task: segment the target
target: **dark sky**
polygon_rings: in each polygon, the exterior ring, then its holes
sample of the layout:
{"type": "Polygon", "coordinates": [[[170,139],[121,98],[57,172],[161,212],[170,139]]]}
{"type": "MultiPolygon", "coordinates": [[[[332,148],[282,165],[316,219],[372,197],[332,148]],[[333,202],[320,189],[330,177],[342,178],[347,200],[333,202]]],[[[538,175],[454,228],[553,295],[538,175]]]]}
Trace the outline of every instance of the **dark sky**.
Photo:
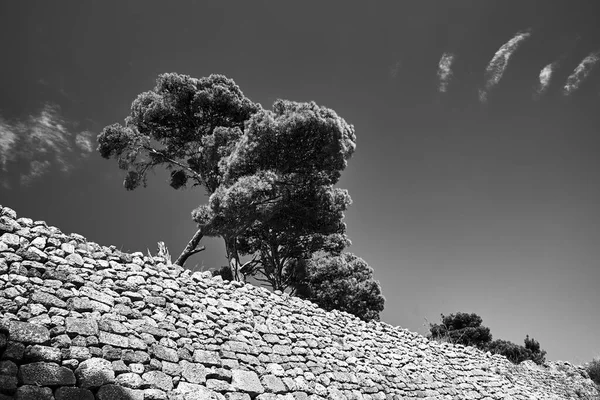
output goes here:
{"type": "MultiPolygon", "coordinates": [[[[14,208],[19,215],[46,221],[67,233],[75,232],[103,245],[114,244],[126,251],[156,251],[156,242],[162,240],[176,256],[196,229],[189,212],[207,199],[202,191],[174,191],[167,186],[165,173],[157,173],[146,188],[126,193],[116,162],[102,159],[96,151],[95,137],[106,125],[123,121],[136,94],[152,89],[158,73],[177,72],[200,78],[218,72],[234,79],[248,97],[268,108],[277,98],[315,102],[331,108],[356,127],[357,149],[338,186],[348,189],[354,201],[345,218],[353,245],[348,250],[365,259],[374,269],[387,300],[382,320],[425,334],[425,319],[437,323],[440,313],[476,312],[496,337],[522,344],[526,333],[537,339],[550,358],[581,363],[600,355],[600,271],[599,152],[600,102],[600,33],[597,1],[491,1],[289,2],[180,1],[171,3],[147,1],[29,1],[0,3],[0,175],[0,204],[14,208]],[[446,78],[440,79],[438,64],[444,54],[452,59],[446,78]],[[550,79],[540,86],[539,74],[547,65],[550,79]]],[[[223,247],[218,240],[206,240],[208,250],[189,260],[189,268],[206,269],[226,264],[223,247]]]]}

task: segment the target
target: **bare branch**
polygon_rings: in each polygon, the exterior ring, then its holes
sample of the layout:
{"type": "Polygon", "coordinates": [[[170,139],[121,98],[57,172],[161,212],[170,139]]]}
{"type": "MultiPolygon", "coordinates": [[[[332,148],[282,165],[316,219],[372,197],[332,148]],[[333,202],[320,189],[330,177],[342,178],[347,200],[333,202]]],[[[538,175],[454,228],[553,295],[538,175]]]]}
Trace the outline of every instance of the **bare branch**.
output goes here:
{"type": "Polygon", "coordinates": [[[188,243],[180,255],[174,263],[176,265],[183,267],[188,258],[192,255],[204,250],[204,246],[198,250],[197,247],[204,234],[201,227],[197,231],[188,243]]]}

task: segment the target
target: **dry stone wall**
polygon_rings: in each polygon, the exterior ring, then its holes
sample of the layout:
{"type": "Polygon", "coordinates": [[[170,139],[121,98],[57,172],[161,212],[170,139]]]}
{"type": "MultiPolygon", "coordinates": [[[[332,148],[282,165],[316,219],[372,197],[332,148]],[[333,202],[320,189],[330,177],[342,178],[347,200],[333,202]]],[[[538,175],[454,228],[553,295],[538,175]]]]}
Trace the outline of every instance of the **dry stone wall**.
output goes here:
{"type": "Polygon", "coordinates": [[[366,323],[346,313],[326,312],[309,302],[238,282],[225,282],[206,273],[194,272],[167,264],[159,257],[122,253],[115,248],[95,244],[76,234],[67,235],[43,222],[18,217],[12,209],[0,206],[0,399],[111,400],[209,399],[222,400],[395,400],[412,398],[429,399],[591,399],[599,393],[582,368],[559,362],[541,368],[528,362],[515,366],[502,357],[463,347],[429,341],[421,335],[383,323],[366,323]]]}

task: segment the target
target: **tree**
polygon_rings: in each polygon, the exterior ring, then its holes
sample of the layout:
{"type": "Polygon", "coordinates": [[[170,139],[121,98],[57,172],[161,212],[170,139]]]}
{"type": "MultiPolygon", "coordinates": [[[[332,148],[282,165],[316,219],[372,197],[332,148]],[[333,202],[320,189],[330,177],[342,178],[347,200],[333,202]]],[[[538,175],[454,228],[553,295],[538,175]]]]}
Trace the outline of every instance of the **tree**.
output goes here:
{"type": "MultiPolygon", "coordinates": [[[[234,81],[221,75],[211,75],[207,78],[197,79],[174,73],[159,75],[155,88],[151,91],[142,93],[133,101],[130,114],[125,120],[125,126],[118,124],[109,125],[98,135],[99,151],[102,157],[116,159],[120,168],[127,171],[124,183],[126,190],[133,190],[141,185],[146,186],[148,172],[159,166],[164,166],[170,173],[170,184],[175,190],[189,186],[202,186],[209,195],[215,192],[222,180],[218,165],[222,158],[228,155],[240,137],[245,124],[253,114],[260,110],[260,106],[246,98],[234,81]]],[[[175,263],[183,266],[188,257],[204,249],[197,247],[203,236],[211,230],[209,221],[204,225],[199,225],[198,229],[175,263]]],[[[231,242],[225,237],[226,246],[231,242]]]]}
{"type": "Polygon", "coordinates": [[[546,351],[541,350],[539,342],[534,339],[529,337],[527,334],[524,342],[525,348],[530,354],[529,358],[537,364],[544,364],[545,360],[546,351]]]}
{"type": "Polygon", "coordinates": [[[473,313],[469,314],[467,313],[460,312],[446,316],[441,314],[442,324],[430,324],[430,338],[435,339],[443,338],[448,339],[453,343],[476,347],[483,349],[493,339],[489,328],[481,325],[483,321],[481,317],[473,313]]]}
{"type": "Polygon", "coordinates": [[[527,335],[524,342],[526,346],[521,346],[511,342],[502,339],[492,340],[492,335],[489,328],[482,325],[483,319],[475,313],[470,314],[460,312],[446,316],[441,314],[442,324],[430,324],[430,333],[429,337],[432,339],[447,339],[452,343],[476,347],[483,351],[489,351],[494,354],[498,354],[503,355],[513,363],[519,363],[525,360],[531,360],[538,364],[544,364],[546,351],[541,350],[539,342],[527,335]]]}
{"type": "Polygon", "coordinates": [[[489,343],[486,347],[487,350],[494,354],[499,354],[505,356],[510,361],[516,364],[529,359],[539,365],[544,363],[546,351],[541,350],[539,343],[535,339],[531,338],[527,335],[525,339],[525,346],[521,346],[506,340],[495,340],[489,343]]]}
{"type": "Polygon", "coordinates": [[[279,100],[274,103],[273,110],[265,110],[245,97],[234,81],[221,75],[213,75],[201,79],[173,73],[160,75],[153,90],[139,95],[134,101],[124,126],[115,124],[106,127],[98,137],[100,154],[105,158],[115,158],[120,168],[127,171],[124,186],[129,190],[146,185],[148,172],[161,165],[170,170],[170,185],[175,189],[201,185],[209,196],[208,204],[201,205],[191,214],[199,229],[174,263],[183,266],[188,257],[204,249],[198,245],[203,236],[217,236],[223,238],[232,278],[239,279],[239,270],[249,274],[259,274],[275,289],[285,290],[292,281],[294,259],[309,258],[316,251],[339,253],[350,243],[345,234],[344,213],[351,201],[347,191],[334,187],[355,148],[354,128],[337,115],[333,110],[311,103],[301,103],[279,100]],[[244,264],[239,261],[243,255],[251,259],[244,264]]]}
{"type": "Polygon", "coordinates": [[[585,365],[586,372],[587,372],[590,379],[598,385],[600,386],[600,358],[595,358],[597,359],[593,359],[585,365]]]}
{"type": "Polygon", "coordinates": [[[326,254],[320,255],[300,263],[300,271],[304,270],[305,278],[297,280],[303,284],[300,288],[299,293],[303,297],[312,301],[327,311],[335,309],[348,312],[366,321],[374,320],[379,321],[379,314],[384,308],[385,299],[381,293],[381,286],[373,277],[373,269],[361,258],[351,253],[344,253],[334,256],[326,254]]]}
{"type": "MultiPolygon", "coordinates": [[[[234,259],[247,254],[253,258],[241,268],[244,274],[252,274],[259,280],[269,284],[276,290],[284,290],[292,285],[294,260],[308,258],[318,250],[338,254],[350,243],[345,234],[344,212],[352,201],[347,191],[334,187],[355,148],[354,129],[332,110],[311,103],[301,103],[279,100],[273,104],[273,111],[261,110],[251,118],[235,148],[219,165],[224,180],[206,204],[194,211],[194,218],[200,225],[212,220],[213,234],[231,238],[234,259]]],[[[239,272],[232,267],[234,277],[239,272]]]]}

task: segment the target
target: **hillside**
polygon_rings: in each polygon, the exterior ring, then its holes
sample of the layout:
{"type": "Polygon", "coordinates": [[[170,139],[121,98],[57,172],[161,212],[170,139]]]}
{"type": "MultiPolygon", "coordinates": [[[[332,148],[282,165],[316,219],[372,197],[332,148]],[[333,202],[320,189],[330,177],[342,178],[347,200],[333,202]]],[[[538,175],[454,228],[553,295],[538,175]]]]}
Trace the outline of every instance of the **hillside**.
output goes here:
{"type": "Polygon", "coordinates": [[[558,361],[541,368],[528,362],[515,366],[503,357],[490,355],[473,348],[429,341],[421,335],[383,323],[366,323],[346,313],[326,312],[309,302],[238,282],[225,282],[206,273],[194,272],[167,264],[159,257],[122,253],[113,246],[101,246],[75,234],[68,235],[39,221],[18,217],[11,208],[0,207],[0,399],[112,400],[123,399],[315,400],[325,398],[337,400],[446,399],[591,399],[599,395],[597,390],[582,368],[558,361]]]}

